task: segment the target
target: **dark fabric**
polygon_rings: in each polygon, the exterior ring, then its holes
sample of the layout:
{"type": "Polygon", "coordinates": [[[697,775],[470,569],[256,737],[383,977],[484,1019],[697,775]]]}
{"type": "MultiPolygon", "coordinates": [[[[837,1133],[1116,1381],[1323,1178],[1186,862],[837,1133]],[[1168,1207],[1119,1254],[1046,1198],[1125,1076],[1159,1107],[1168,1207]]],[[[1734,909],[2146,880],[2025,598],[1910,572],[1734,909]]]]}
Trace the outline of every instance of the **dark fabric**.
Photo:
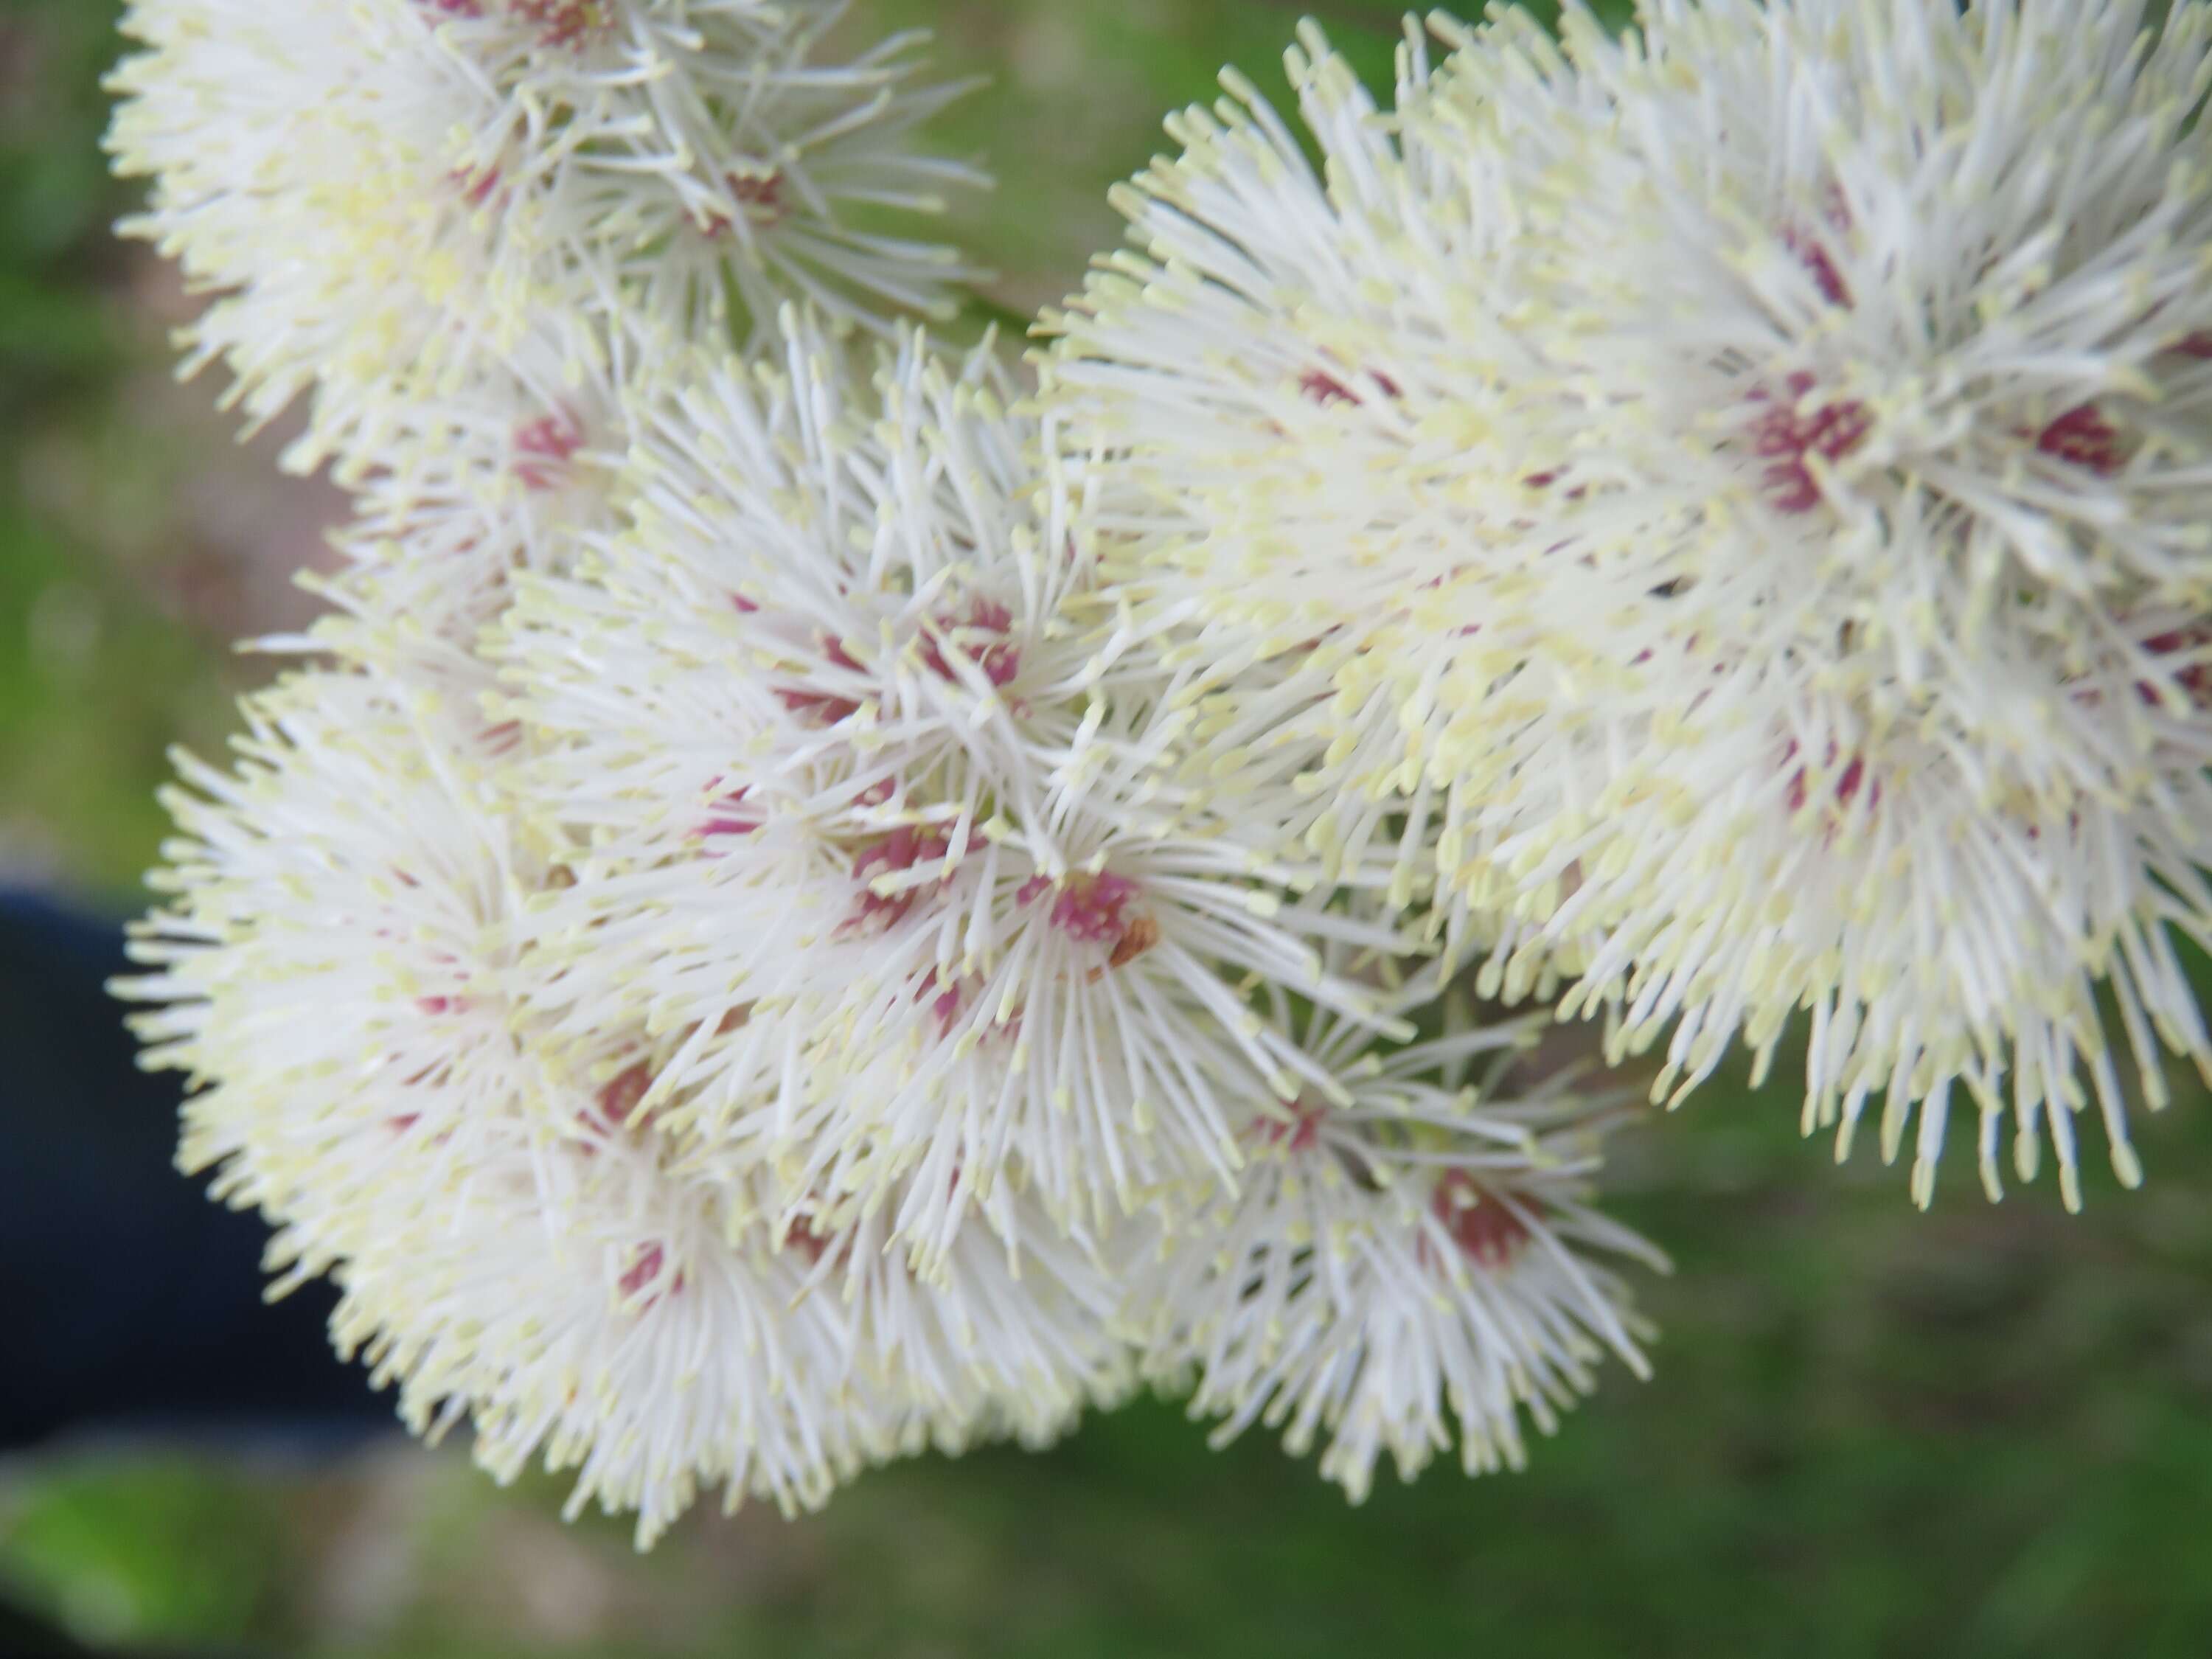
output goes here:
{"type": "Polygon", "coordinates": [[[0,1602],[0,1655],[8,1659],[228,1659],[213,1650],[134,1647],[130,1650],[86,1646],[56,1626],[22,1608],[0,1602]]]}
{"type": "Polygon", "coordinates": [[[21,1448],[80,1427],[241,1431],[285,1437],[389,1423],[390,1407],[330,1351],[325,1328],[333,1293],[319,1284],[270,1307],[261,1299],[264,1224],[218,1206],[173,1167],[179,1086],[173,1074],[142,1073],[106,980],[128,969],[119,925],[85,918],[33,896],[0,890],[0,1449],[21,1448]]]}

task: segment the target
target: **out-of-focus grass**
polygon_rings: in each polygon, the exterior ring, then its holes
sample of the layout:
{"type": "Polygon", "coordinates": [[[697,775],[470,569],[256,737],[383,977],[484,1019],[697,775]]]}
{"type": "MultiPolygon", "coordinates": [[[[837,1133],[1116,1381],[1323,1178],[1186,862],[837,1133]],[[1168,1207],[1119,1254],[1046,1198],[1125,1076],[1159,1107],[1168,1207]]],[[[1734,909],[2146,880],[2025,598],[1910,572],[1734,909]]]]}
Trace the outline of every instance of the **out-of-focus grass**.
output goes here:
{"type": "Polygon", "coordinates": [[[58,1468],[30,1482],[5,1524],[8,1575],[42,1590],[67,1625],[89,1639],[130,1638],[155,1632],[168,1641],[222,1640],[252,1629],[281,1598],[278,1590],[286,1539],[282,1504],[269,1502],[267,1488],[242,1470],[163,1450],[95,1460],[58,1468]]]}
{"type": "MultiPolygon", "coordinates": [[[[1551,1656],[2099,1656],[2198,1659],[2212,1608],[2212,1113],[2197,1091],[2141,1133],[2153,1185],[2136,1196],[2093,1180],[2085,1217],[2063,1218],[2049,1182],[1990,1209],[1959,1161],[1929,1218],[1909,1210],[1900,1175],[1864,1163],[1840,1173],[1796,1139],[1787,1088],[1755,1100],[1725,1085],[1621,1147],[1617,1207],[1675,1254],[1680,1271],[1647,1297],[1665,1333],[1648,1388],[1618,1369],[1522,1475],[1468,1483],[1445,1466],[1355,1510],[1263,1438],[1213,1457],[1170,1406],[1152,1402],[1095,1423],[1053,1453],[922,1461],[868,1477],[815,1519],[695,1517],[641,1562],[615,1522],[559,1526],[557,1482],[501,1493],[453,1456],[403,1448],[319,1468],[243,1462],[210,1451],[83,1452],[21,1468],[0,1486],[0,1577],[92,1635],[420,1659],[521,1655],[775,1654],[779,1659],[1511,1653],[1551,1656]]],[[[219,744],[229,693],[260,672],[226,649],[240,620],[266,615],[270,565],[237,547],[304,499],[277,491],[227,517],[208,507],[208,470],[248,487],[267,455],[232,455],[204,386],[174,393],[164,379],[159,275],[101,234],[123,197],[100,173],[94,71],[108,52],[106,0],[18,0],[0,15],[0,854],[116,893],[153,855],[165,743],[219,744]]],[[[950,67],[996,77],[943,124],[953,147],[990,154],[1003,183],[956,223],[1003,275],[994,296],[1020,309],[1061,295],[1116,233],[1103,191],[1156,150],[1158,112],[1208,93],[1220,62],[1267,70],[1297,10],[1251,0],[872,0],[875,16],[937,26],[950,67]]],[[[1323,18],[1373,76],[1388,72],[1392,7],[1335,0],[1323,18]]]]}
{"type": "MultiPolygon", "coordinates": [[[[1119,245],[1122,224],[1107,204],[1107,190],[1167,148],[1159,119],[1169,110],[1218,97],[1221,67],[1234,64],[1276,95],[1285,95],[1279,66],[1299,19],[1311,15],[1379,94],[1387,94],[1407,6],[1391,0],[869,0],[866,17],[934,31],[947,67],[989,77],[984,90],[947,112],[936,128],[950,153],[984,157],[1000,181],[988,198],[955,201],[949,222],[957,237],[1000,271],[996,292],[1024,313],[1060,300],[1076,287],[1088,257],[1119,245]]],[[[1616,24],[1630,15],[1633,0],[1595,0],[1593,11],[1616,24]]],[[[1558,14],[1557,0],[1532,0],[1527,9],[1548,22],[1558,14]]]]}
{"type": "Polygon", "coordinates": [[[267,675],[265,664],[240,662],[229,647],[232,635],[297,609],[280,580],[274,604],[244,592],[260,580],[240,547],[269,550],[272,531],[239,536],[236,514],[253,514],[283,527],[323,495],[318,487],[275,477],[264,453],[241,453],[209,409],[214,390],[172,384],[164,335],[179,312],[173,283],[150,258],[123,250],[106,230],[131,193],[107,178],[98,141],[106,114],[97,77],[115,53],[115,0],[13,0],[0,14],[0,874],[38,874],[115,900],[151,861],[165,823],[152,797],[172,741],[219,748],[236,691],[267,675]]]}
{"type": "Polygon", "coordinates": [[[1151,1655],[1528,1654],[1979,1659],[2056,1654],[2198,1659],[2212,1622],[2212,1103],[2189,1095],[2142,1134],[2154,1182],[2139,1196],[2094,1179],[2083,1218],[2059,1215],[2048,1182],[1990,1209],[1960,1167],[1927,1218],[1910,1211],[1899,1173],[1865,1164],[1838,1173],[1794,1137],[1789,1103],[1723,1089],[1626,1147],[1618,1209],[1675,1252],[1680,1271],[1647,1297],[1664,1328],[1655,1382],[1640,1388],[1617,1368],[1522,1474],[1469,1482],[1443,1465],[1408,1488],[1387,1477],[1358,1510],[1263,1437],[1212,1455],[1171,1406],[1150,1402],[1097,1422],[1043,1456],[1003,1451],[905,1465],[867,1476],[816,1518],[694,1516],[642,1561],[617,1522],[557,1524],[558,1482],[502,1494],[455,1459],[407,1449],[316,1472],[100,1455],[60,1462],[0,1507],[0,1570],[96,1629],[254,1639],[268,1651],[480,1659],[529,1653],[774,1655],[781,1659],[914,1659],[988,1654],[1069,1659],[1151,1655]]]}
{"type": "Polygon", "coordinates": [[[86,865],[119,860],[148,843],[151,811],[143,790],[161,753],[125,767],[129,781],[108,789],[106,766],[84,754],[128,744],[148,723],[110,710],[111,687],[89,683],[114,664],[99,659],[113,644],[117,621],[134,638],[116,660],[138,659],[170,641],[131,606],[118,618],[108,569],[82,554],[46,489],[67,453],[82,454],[106,412],[130,360],[106,273],[105,224],[120,195],[106,179],[96,142],[100,112],[90,88],[107,46],[103,26],[113,9],[88,4],[77,16],[54,7],[12,12],[0,21],[0,850],[20,860],[58,848],[64,835],[87,831],[105,845],[87,850],[86,865]],[[136,830],[116,836],[118,812],[136,830]]]}

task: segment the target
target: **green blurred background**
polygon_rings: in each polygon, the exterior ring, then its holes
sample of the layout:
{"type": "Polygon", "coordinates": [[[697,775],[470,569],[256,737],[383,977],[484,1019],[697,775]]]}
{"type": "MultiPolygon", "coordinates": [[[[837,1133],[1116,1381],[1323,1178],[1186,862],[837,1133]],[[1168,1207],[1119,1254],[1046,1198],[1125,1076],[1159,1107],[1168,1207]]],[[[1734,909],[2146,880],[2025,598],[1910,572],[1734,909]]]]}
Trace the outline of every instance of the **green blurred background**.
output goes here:
{"type": "MultiPolygon", "coordinates": [[[[1647,1302],[1666,1331],[1648,1387],[1616,1370],[1523,1475],[1468,1482],[1445,1467],[1354,1510],[1265,1438],[1213,1455],[1169,1401],[1097,1421],[1053,1454],[926,1461],[867,1477],[815,1519],[698,1516],[641,1560],[619,1523],[560,1524],[553,1482],[500,1493],[454,1453],[392,1446],[323,1465],[161,1446],[79,1443],[0,1465],[0,1586],[89,1638],[263,1652],[484,1659],[507,1654],[864,1656],[1418,1655],[2176,1656],[2212,1652],[2212,1116],[2193,1080],[2140,1137],[2153,1182],[2140,1195],[2093,1179],[2086,1216],[2065,1218],[2049,1182],[1990,1208],[1956,1157],[1932,1216],[1909,1208],[1902,1175],[1867,1161],[1844,1171],[1796,1138],[1793,1100],[1717,1086],[1684,1116],[1633,1132],[1615,1172],[1618,1208],[1678,1259],[1647,1302]]],[[[127,908],[162,829],[152,797],[171,742],[219,747],[234,694],[267,672],[229,642],[308,614],[288,574],[315,558],[337,499],[322,484],[277,477],[272,441],[240,448],[213,408],[216,384],[173,385],[164,335],[190,311],[164,268],[106,229],[128,198],[103,174],[98,75],[113,52],[112,0],[0,0],[0,876],[127,908]]],[[[861,0],[863,17],[935,27],[946,66],[992,82],[941,124],[952,149],[988,153],[1004,182],[957,228],[1003,275],[990,298],[1023,313],[1063,295],[1116,233],[1103,191],[1152,154],[1161,112],[1207,93],[1220,63],[1268,70],[1299,9],[1232,0],[861,0]]],[[[1371,76],[1387,75],[1395,7],[1340,0],[1314,9],[1371,76]]],[[[39,1363],[0,1333],[0,1364],[39,1363]]]]}

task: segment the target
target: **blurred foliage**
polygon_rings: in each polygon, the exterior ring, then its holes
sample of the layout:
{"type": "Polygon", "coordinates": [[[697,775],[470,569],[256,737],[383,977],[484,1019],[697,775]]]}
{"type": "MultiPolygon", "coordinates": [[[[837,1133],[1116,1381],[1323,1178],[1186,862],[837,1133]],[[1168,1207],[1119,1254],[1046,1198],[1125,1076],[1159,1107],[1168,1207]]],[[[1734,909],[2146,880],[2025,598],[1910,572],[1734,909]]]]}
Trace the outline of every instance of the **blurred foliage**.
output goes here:
{"type": "Polygon", "coordinates": [[[283,1516],[248,1474],[222,1463],[161,1451],[58,1470],[30,1486],[6,1524],[6,1563],[9,1576],[44,1589],[61,1620],[88,1640],[127,1639],[155,1633],[166,1641],[223,1640],[248,1632],[280,1598],[277,1578],[285,1564],[283,1516]]]}
{"type": "MultiPolygon", "coordinates": [[[[1796,1139],[1787,1086],[1748,1101],[1740,1083],[1716,1085],[1683,1118],[1629,1136],[1615,1176],[1619,1212],[1675,1254],[1679,1276],[1650,1287],[1659,1377],[1641,1389],[1618,1369],[1522,1475],[1468,1482],[1443,1466],[1355,1510],[1261,1437],[1212,1457],[1170,1405],[1149,1403],[1095,1423],[1054,1452],[924,1461],[870,1476],[817,1518],[697,1516],[643,1560],[615,1521],[561,1527],[556,1481],[502,1493],[453,1455],[408,1448],[318,1464],[124,1449],[52,1455],[0,1479],[0,1579],[92,1639],[240,1645],[252,1652],[478,1659],[509,1655],[771,1654],[787,1659],[1430,1654],[2031,1656],[2200,1659],[2212,1641],[2212,1110],[2194,1085],[2140,1136],[2154,1182],[2138,1195],[2093,1179],[2085,1217],[2060,1216],[2050,1180],[1991,1209],[1955,1157],[1931,1217],[1911,1212],[1901,1175],[1865,1160],[1841,1172],[1796,1139]]],[[[241,520],[209,512],[207,475],[251,483],[269,457],[232,453],[210,386],[167,387],[161,273],[103,232],[125,199],[100,168],[98,70],[111,52],[112,0],[0,0],[0,860],[114,895],[154,856],[165,744],[219,745],[229,696],[263,671],[227,650],[273,574],[237,556],[241,520]]],[[[1065,294],[1117,233],[1103,192],[1157,149],[1159,112],[1210,94],[1220,63],[1264,71],[1287,41],[1297,8],[1250,0],[861,0],[862,20],[933,23],[947,66],[993,82],[942,122],[945,142],[995,161],[1000,189],[957,211],[956,230],[1002,271],[987,301],[1021,313],[1065,294]]],[[[1313,8],[1372,78],[1388,77],[1395,7],[1340,0],[1313,8]]]]}
{"type": "Polygon", "coordinates": [[[1626,1146],[1616,1209],[1676,1254],[1678,1274],[1649,1287],[1659,1376],[1641,1388],[1617,1368],[1522,1474],[1465,1481],[1445,1462],[1410,1487],[1386,1478],[1358,1510],[1262,1436],[1213,1455],[1171,1405],[1149,1402],[1098,1420],[1042,1456],[1002,1450],[903,1465],[865,1478],[817,1517],[696,1515],[643,1559],[617,1520],[557,1522],[562,1483],[536,1477],[504,1493],[458,1458],[405,1446],[319,1469],[84,1452],[32,1470],[0,1508],[0,1571],[90,1633],[237,1639],[258,1652],[490,1659],[496,1656],[774,1655],[778,1659],[1127,1659],[1127,1656],[1443,1656],[1489,1650],[1572,1656],[2004,1659],[2055,1655],[2200,1659],[2212,1621],[2212,1103],[2193,1091],[2142,1133],[2154,1184],[2137,1196],[2094,1179],[2083,1218],[2060,1215],[2050,1182],[1989,1208],[1960,1159],[1928,1218],[1908,1207],[1901,1173],[1865,1161],[1839,1173],[1796,1139],[1787,1099],[1746,1102],[1734,1085],[1626,1146]]]}
{"type": "Polygon", "coordinates": [[[99,141],[107,114],[97,79],[114,52],[114,0],[10,0],[0,12],[0,874],[27,870],[113,896],[149,863],[165,822],[153,799],[167,744],[180,737],[214,747],[229,726],[228,702],[247,678],[231,665],[227,640],[191,611],[192,586],[209,566],[207,550],[180,544],[185,528],[173,507],[195,452],[227,447],[211,420],[188,442],[174,428],[179,400],[168,379],[163,331],[133,287],[148,262],[126,256],[107,231],[129,197],[106,173],[99,141]]]}

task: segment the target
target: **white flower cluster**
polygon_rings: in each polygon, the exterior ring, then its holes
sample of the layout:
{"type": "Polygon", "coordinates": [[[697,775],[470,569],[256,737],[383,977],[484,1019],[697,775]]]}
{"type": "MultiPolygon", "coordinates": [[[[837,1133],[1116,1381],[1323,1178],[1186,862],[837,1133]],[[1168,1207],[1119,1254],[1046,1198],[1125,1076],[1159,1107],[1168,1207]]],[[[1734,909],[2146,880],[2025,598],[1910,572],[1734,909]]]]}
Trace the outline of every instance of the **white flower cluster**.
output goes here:
{"type": "Polygon", "coordinates": [[[1799,1010],[1808,1012],[1804,1125],[1838,1127],[1840,1155],[1872,1101],[1889,1158],[1913,1134],[1915,1195],[1927,1203],[1954,1099],[1979,1114],[1981,1174],[1994,1197],[2006,1117],[2023,1180],[2049,1139],[2069,1206],[2079,1204],[2075,1115],[2100,1111],[2120,1180],[2139,1181],[2125,1108],[2166,1102],[2161,1046],[2212,1067],[2186,959],[2212,933],[2212,179],[2198,126],[2212,79],[2212,7],[2090,0],[1645,0],[1639,29],[1617,40],[1570,4],[1559,44],[1518,13],[1437,31],[1455,50],[1432,70],[1410,40],[1389,116],[1314,38],[1289,59],[1306,131],[1293,131],[1246,85],[1172,125],[1184,149],[1122,195],[1139,246],[1106,261],[1064,316],[1046,370],[1062,446],[1123,544],[1109,568],[1133,645],[1196,665],[1250,779],[1296,778],[1306,797],[1283,839],[1338,869],[1389,848],[1401,896],[1432,890],[1489,989],[1571,980],[1561,1010],[1603,1014],[1614,1059],[1665,1044],[1655,1097],[1681,1098],[1741,1037],[1763,1073],[1799,1010]]]}
{"type": "Polygon", "coordinates": [[[349,471],[381,464],[485,380],[599,368],[623,331],[744,339],[769,327],[787,295],[867,319],[884,307],[938,312],[968,271],[952,252],[863,228],[852,210],[939,212],[945,190],[983,183],[973,168],[919,153],[913,131],[961,88],[915,86],[915,39],[896,38],[854,62],[830,59],[825,38],[844,8],[832,0],[133,0],[123,27],[145,46],[111,78],[124,100],[110,137],[118,171],[154,180],[149,210],[124,227],[177,258],[195,289],[220,296],[185,337],[191,367],[221,360],[236,377],[231,397],[263,422],[313,388],[313,422],[291,459],[305,470],[333,457],[349,471]]]}
{"type": "Polygon", "coordinates": [[[234,773],[186,762],[164,908],[140,932],[149,1060],[191,1073],[184,1161],[277,1224],[279,1264],[340,1285],[339,1346],[365,1355],[422,1431],[468,1419],[495,1473],[541,1455],[653,1535],[706,1485],[801,1506],[883,1458],[1011,1435],[1033,1443],[1145,1382],[1180,1388],[1229,1435],[1265,1419],[1357,1498],[1385,1453],[1407,1476],[1455,1442],[1470,1472],[1514,1464],[1610,1351],[1640,1372],[1644,1330],[1612,1264],[1656,1255],[1591,1206],[1618,1094],[1537,1048],[1546,1005],[1603,1018],[1613,1062],[1664,1042],[1653,1097],[1681,1099],[1741,1037],[1763,1070],[1806,1010],[1805,1125],[1851,1134],[1871,1100],[1926,1203],[1954,1096],[1973,1105],[1991,1194],[2007,1115],[2023,1179],[2047,1137],[2077,1204],[2076,1115],[2094,1107],[2129,1184],[2128,1099],[2163,1103],[2165,1048],[2212,1065],[2184,952],[2212,939],[2212,185],[2193,140],[2212,80],[2212,7],[2101,0],[1653,0],[1622,40],[1571,4],[1560,43],[1516,12],[1408,31],[1387,112],[1310,27],[1287,58],[1303,131],[1238,76],[1119,201],[1137,235],[1042,331],[1032,394],[985,343],[963,356],[901,323],[964,279],[959,258],[862,227],[972,176],[909,148],[944,92],[915,88],[908,41],[833,64],[829,0],[137,0],[116,149],[156,184],[142,228],[218,297],[191,336],[258,419],[306,398],[301,465],[331,460],[360,499],[313,668],[253,701],[234,773]]]}
{"type": "Polygon", "coordinates": [[[1656,1254],[1591,1207],[1602,1140],[1623,1103],[1537,1047],[1542,1021],[1486,1006],[1449,959],[1469,926],[1389,843],[1399,803],[1352,807],[1325,859],[1282,833],[1312,817],[1310,762],[1254,730],[1307,694],[1304,670],[1257,659],[1228,679],[1123,572],[1152,561],[1157,526],[1124,516],[1133,451],[1089,452],[984,343],[954,352],[899,318],[939,308],[969,274],[958,258],[872,228],[975,176],[914,149],[943,91],[917,88],[910,40],[836,62],[829,0],[135,0],[113,143],[122,167],[154,179],[143,233],[216,298],[189,336],[191,364],[221,360],[256,422],[305,404],[296,465],[329,464],[357,498],[308,667],[251,700],[230,770],[181,757],[163,905],[136,936],[147,1060],[190,1075],[181,1162],[272,1222],[280,1289],[326,1273],[343,1293],[333,1330],[428,1436],[466,1422],[488,1469],[574,1468],[576,1501],[635,1510],[647,1542],[707,1487],[802,1508],[883,1459],[1011,1436],[1036,1444],[1146,1382],[1182,1388],[1229,1433],[1265,1418],[1357,1497],[1385,1453],[1407,1476],[1455,1442],[1470,1472],[1522,1462],[1525,1419],[1547,1431],[1610,1351],[1640,1372],[1645,1331],[1615,1266],[1656,1254]]]}

